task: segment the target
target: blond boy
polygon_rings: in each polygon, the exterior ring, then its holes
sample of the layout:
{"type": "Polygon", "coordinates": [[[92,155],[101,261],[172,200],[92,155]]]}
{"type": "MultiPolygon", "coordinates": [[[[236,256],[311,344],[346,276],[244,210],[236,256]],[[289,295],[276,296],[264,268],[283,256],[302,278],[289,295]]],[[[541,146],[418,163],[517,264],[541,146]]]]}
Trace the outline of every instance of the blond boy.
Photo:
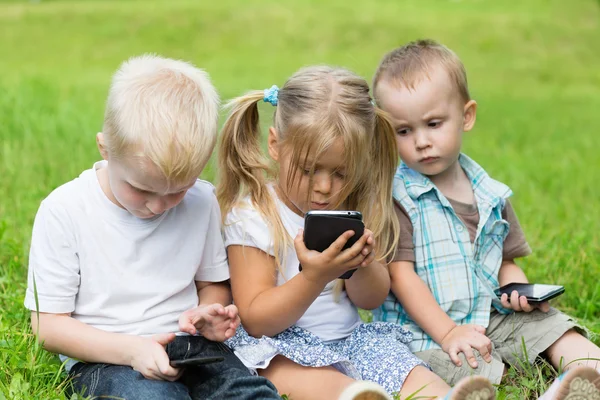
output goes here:
{"type": "MultiPolygon", "coordinates": [[[[429,39],[407,44],[387,54],[381,62],[374,79],[374,95],[379,106],[389,113],[397,133],[397,145],[402,162],[395,175],[394,192],[403,233],[394,260],[389,266],[392,282],[392,292],[382,307],[375,314],[375,319],[399,323],[412,331],[414,336],[410,348],[448,383],[453,384],[463,377],[475,374],[483,375],[495,383],[500,383],[507,364],[519,365],[520,360],[534,361],[543,354],[557,368],[561,365],[570,367],[587,362],[574,360],[587,357],[600,358],[600,349],[581,335],[582,329],[568,316],[545,304],[534,306],[516,292],[498,299],[493,289],[511,282],[527,282],[527,278],[514,260],[531,252],[508,198],[512,193],[507,186],[494,180],[474,161],[461,152],[463,133],[472,130],[476,119],[477,103],[470,97],[464,65],[451,50],[429,39]]],[[[552,390],[547,398],[555,398],[552,390]]]]}
{"type": "Polygon", "coordinates": [[[209,159],[216,141],[219,98],[206,73],[185,62],[153,56],[141,56],[124,62],[113,78],[107,102],[103,131],[96,138],[98,148],[103,159],[77,178],[57,188],[41,203],[33,228],[25,306],[32,311],[32,327],[47,349],[60,354],[73,380],[74,390],[89,396],[110,396],[128,399],[278,398],[272,385],[260,377],[252,377],[238,359],[220,343],[232,336],[239,324],[237,309],[231,304],[228,267],[220,230],[220,214],[212,184],[197,179],[209,159]],[[220,355],[225,361],[201,367],[181,369],[171,367],[169,360],[220,355]]]}

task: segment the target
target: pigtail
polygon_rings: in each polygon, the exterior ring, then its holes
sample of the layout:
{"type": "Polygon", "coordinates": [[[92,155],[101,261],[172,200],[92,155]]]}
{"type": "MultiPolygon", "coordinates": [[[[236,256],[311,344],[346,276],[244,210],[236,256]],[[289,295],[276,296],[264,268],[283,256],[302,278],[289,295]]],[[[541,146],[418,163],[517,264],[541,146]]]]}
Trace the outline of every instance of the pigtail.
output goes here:
{"type": "Polygon", "coordinates": [[[371,154],[372,160],[378,160],[372,165],[370,182],[372,186],[371,191],[374,195],[374,202],[371,217],[371,226],[378,243],[377,256],[378,260],[386,260],[395,250],[400,236],[400,226],[395,213],[392,193],[393,181],[399,159],[394,129],[386,113],[376,106],[376,111],[374,135],[371,144],[371,154]]]}
{"type": "Polygon", "coordinates": [[[219,174],[217,196],[224,219],[235,205],[244,195],[251,194],[253,201],[263,201],[266,194],[266,177],[268,166],[260,147],[260,137],[259,116],[257,104],[263,97],[263,93],[259,91],[254,91],[229,102],[226,107],[232,109],[222,129],[218,158],[219,174]]]}
{"type": "Polygon", "coordinates": [[[261,146],[261,136],[257,103],[265,98],[263,91],[253,91],[231,101],[225,106],[231,110],[222,130],[218,156],[219,176],[217,190],[217,196],[224,223],[228,213],[246,196],[250,196],[251,202],[265,219],[270,226],[274,244],[274,251],[278,269],[281,265],[280,260],[286,248],[292,241],[284,227],[277,209],[275,201],[268,187],[269,177],[273,175],[271,169],[263,153],[261,146]]]}

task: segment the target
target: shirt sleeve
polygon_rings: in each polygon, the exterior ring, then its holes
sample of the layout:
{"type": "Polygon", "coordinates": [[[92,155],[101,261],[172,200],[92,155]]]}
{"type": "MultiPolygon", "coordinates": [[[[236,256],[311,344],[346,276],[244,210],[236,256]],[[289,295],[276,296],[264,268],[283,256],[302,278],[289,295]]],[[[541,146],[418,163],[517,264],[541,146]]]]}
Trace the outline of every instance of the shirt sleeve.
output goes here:
{"type": "Polygon", "coordinates": [[[395,253],[391,262],[402,261],[410,261],[414,262],[415,260],[413,237],[413,227],[410,218],[405,209],[401,204],[394,200],[395,212],[400,224],[400,232],[399,241],[395,253]]]}
{"type": "Polygon", "coordinates": [[[504,242],[503,253],[503,260],[511,260],[517,258],[524,257],[531,254],[532,250],[526,240],[525,236],[515,212],[509,200],[507,200],[501,216],[509,223],[509,232],[504,242]]]}
{"type": "Polygon", "coordinates": [[[208,228],[206,232],[205,242],[200,266],[195,276],[195,281],[214,282],[221,282],[229,279],[229,269],[227,260],[227,256],[223,240],[221,229],[221,215],[218,203],[214,193],[211,197],[211,208],[208,228]]]}
{"type": "Polygon", "coordinates": [[[79,263],[75,233],[70,217],[65,208],[60,205],[45,200],[41,204],[34,221],[29,259],[28,282],[25,299],[25,307],[33,311],[52,313],[69,313],[75,311],[75,301],[80,285],[79,263]]]}
{"type": "Polygon", "coordinates": [[[270,228],[257,210],[247,203],[244,203],[239,206],[234,207],[232,211],[227,215],[224,228],[225,246],[238,245],[252,247],[259,249],[270,255],[274,256],[274,245],[271,238],[270,228]]]}

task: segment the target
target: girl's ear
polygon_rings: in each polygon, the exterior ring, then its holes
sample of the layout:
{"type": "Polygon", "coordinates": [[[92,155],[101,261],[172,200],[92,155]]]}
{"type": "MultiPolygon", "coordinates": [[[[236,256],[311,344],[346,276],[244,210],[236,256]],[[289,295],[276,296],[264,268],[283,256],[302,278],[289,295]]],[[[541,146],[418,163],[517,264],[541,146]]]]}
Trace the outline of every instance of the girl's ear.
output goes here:
{"type": "Polygon", "coordinates": [[[464,109],[464,114],[463,131],[470,131],[474,125],[476,120],[476,116],[477,104],[475,100],[471,100],[465,104],[464,109]]]}
{"type": "Polygon", "coordinates": [[[108,152],[105,145],[103,134],[102,132],[98,132],[96,136],[96,141],[98,149],[101,155],[104,160],[108,160],[108,152]]]}
{"type": "Polygon", "coordinates": [[[273,126],[272,125],[269,129],[268,142],[268,150],[269,154],[274,161],[278,161],[279,155],[278,137],[277,132],[273,126]]]}

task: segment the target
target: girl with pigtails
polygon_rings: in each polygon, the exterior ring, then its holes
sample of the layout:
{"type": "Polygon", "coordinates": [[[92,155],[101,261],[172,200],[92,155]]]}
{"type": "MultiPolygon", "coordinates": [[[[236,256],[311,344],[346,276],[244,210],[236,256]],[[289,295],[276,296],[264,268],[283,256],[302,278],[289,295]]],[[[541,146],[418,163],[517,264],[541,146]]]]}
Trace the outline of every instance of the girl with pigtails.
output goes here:
{"type": "Polygon", "coordinates": [[[393,323],[362,323],[357,308],[372,309],[382,304],[390,289],[390,279],[385,262],[395,249],[399,231],[392,198],[392,180],[398,159],[393,128],[383,113],[372,103],[366,81],[343,68],[309,67],[296,72],[283,87],[251,92],[230,102],[230,114],[224,126],[219,152],[219,183],[217,194],[224,220],[224,235],[229,259],[232,291],[243,326],[227,344],[247,367],[272,381],[280,393],[295,399],[388,399],[392,393],[400,392],[402,398],[414,392],[432,399],[446,395],[448,399],[493,398],[493,389],[487,380],[477,378],[462,382],[453,391],[405,346],[412,339],[409,332],[393,323]],[[339,210],[359,210],[364,216],[365,232],[352,247],[342,250],[354,231],[345,232],[323,253],[306,249],[303,238],[304,214],[311,210],[339,210]],[[257,104],[264,101],[276,107],[266,140],[268,158],[263,153],[257,104]],[[356,267],[353,277],[343,281],[336,278],[356,267]]]}

